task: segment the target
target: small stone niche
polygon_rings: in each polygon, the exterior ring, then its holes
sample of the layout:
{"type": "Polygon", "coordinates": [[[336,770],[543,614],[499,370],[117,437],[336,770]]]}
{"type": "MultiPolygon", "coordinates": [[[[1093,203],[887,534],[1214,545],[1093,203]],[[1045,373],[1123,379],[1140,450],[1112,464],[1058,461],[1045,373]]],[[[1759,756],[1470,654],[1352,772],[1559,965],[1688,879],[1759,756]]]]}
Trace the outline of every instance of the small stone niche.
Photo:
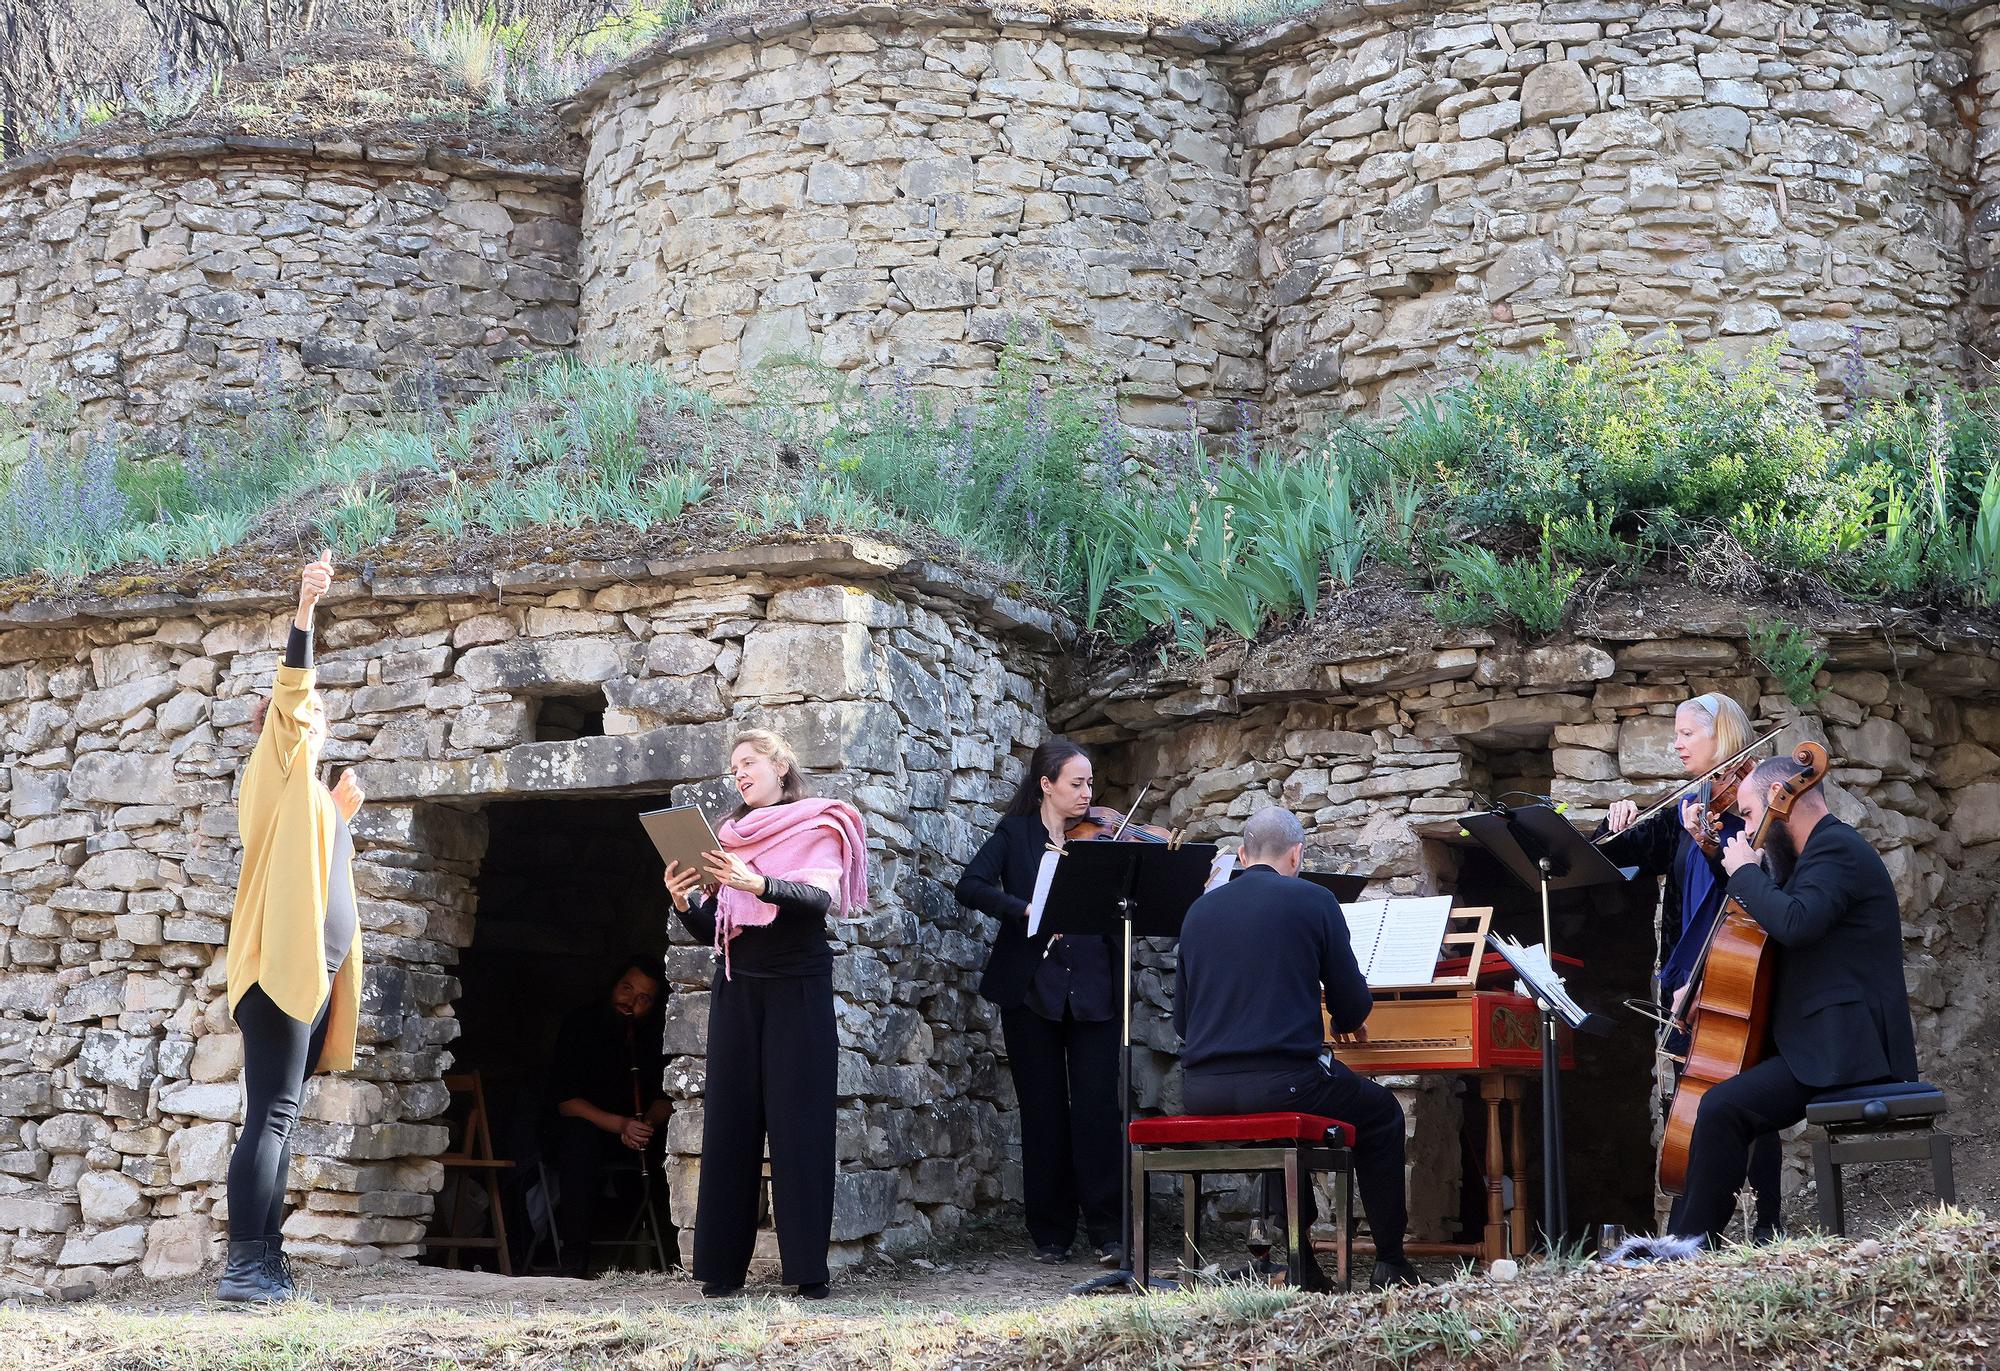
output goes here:
{"type": "Polygon", "coordinates": [[[582,738],[604,736],[607,703],[603,689],[599,687],[587,693],[539,697],[531,702],[533,740],[537,742],[573,741],[582,738]]]}

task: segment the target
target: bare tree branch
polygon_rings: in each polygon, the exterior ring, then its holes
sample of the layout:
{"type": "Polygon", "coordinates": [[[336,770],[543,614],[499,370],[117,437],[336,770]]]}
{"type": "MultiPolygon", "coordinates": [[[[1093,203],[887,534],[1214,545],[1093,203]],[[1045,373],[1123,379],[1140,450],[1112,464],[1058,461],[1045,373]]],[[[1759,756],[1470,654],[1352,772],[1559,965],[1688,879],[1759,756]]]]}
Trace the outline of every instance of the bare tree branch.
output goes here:
{"type": "Polygon", "coordinates": [[[439,14],[491,15],[498,23],[522,29],[531,47],[544,42],[564,51],[603,26],[647,7],[641,0],[0,0],[0,155],[13,155],[52,132],[59,136],[90,106],[121,102],[126,87],[147,90],[160,76],[179,77],[299,44],[315,32],[339,27],[400,39],[439,14]]]}

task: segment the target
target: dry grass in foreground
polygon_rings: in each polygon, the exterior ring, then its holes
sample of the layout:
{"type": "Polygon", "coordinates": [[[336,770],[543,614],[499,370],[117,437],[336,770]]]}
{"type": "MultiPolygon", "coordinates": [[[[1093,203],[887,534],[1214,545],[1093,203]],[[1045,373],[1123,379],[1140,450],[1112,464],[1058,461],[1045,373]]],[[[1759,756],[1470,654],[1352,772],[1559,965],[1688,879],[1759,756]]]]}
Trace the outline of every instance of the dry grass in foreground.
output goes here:
{"type": "Polygon", "coordinates": [[[1398,1294],[1310,1297],[1248,1287],[1139,1299],[1066,1300],[1028,1308],[841,1302],[819,1308],[771,1298],[711,1306],[625,1304],[618,1308],[421,1310],[352,1309],[307,1302],[274,1312],[201,1311],[147,1315],[94,1304],[0,1312],[0,1366],[238,1371],[314,1368],[414,1371],[445,1367],[679,1369],[817,1368],[823,1371],[977,1371],[1005,1367],[1074,1371],[1160,1371],[1199,1368],[1677,1367],[1952,1368],[1992,1365],[1989,1340],[2000,1336],[2000,1225],[1980,1215],[1944,1209],[1923,1214],[1876,1241],[1799,1240],[1668,1267],[1628,1270],[1543,1264],[1509,1284],[1474,1278],[1398,1294]]]}

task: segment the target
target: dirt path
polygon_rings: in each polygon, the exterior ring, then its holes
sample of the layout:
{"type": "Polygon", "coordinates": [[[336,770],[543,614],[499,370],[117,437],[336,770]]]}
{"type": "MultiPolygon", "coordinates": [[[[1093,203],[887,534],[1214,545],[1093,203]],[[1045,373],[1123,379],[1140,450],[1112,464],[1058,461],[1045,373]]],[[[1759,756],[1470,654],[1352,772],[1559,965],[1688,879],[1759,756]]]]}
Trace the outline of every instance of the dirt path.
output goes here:
{"type": "Polygon", "coordinates": [[[787,1371],[1143,1371],[1291,1367],[1416,1371],[1559,1366],[1579,1371],[1665,1366],[1691,1371],[1784,1367],[1834,1371],[1991,1367],[2000,1337],[2000,1225],[1965,1211],[1927,1210],[1879,1238],[1792,1240],[1765,1247],[1737,1247],[1671,1266],[1627,1269],[1559,1261],[1533,1263],[1509,1279],[1472,1276],[1421,1289],[1321,1297],[1235,1285],[1144,1298],[1067,1299],[1065,1289],[1092,1267],[1039,1267],[1016,1252],[970,1251],[848,1272],[827,1304],[803,1304],[767,1285],[751,1297],[706,1303],[687,1279],[639,1275],[588,1282],[507,1279],[403,1264],[366,1272],[302,1272],[312,1298],[254,1311],[209,1303],[207,1282],[130,1286],[95,1300],[0,1309],[0,1366],[127,1371],[787,1371]]]}
{"type": "MultiPolygon", "coordinates": [[[[346,1271],[300,1263],[295,1270],[307,1297],[332,1306],[356,1309],[509,1307],[517,1312],[642,1311],[649,1308],[738,1309],[747,1301],[794,1298],[790,1288],[775,1284],[775,1274],[755,1276],[744,1297],[710,1303],[701,1297],[698,1285],[683,1273],[611,1273],[587,1280],[548,1276],[506,1277],[484,1271],[457,1271],[409,1262],[346,1271]]],[[[1027,1307],[1065,1299],[1071,1286],[1098,1273],[1099,1267],[1078,1262],[1060,1266],[1042,1266],[1024,1254],[985,1248],[947,1256],[867,1263],[836,1275],[827,1309],[879,1312],[884,1305],[1003,1308],[1027,1307]]],[[[192,1312],[212,1303],[214,1272],[169,1282],[130,1282],[84,1303],[124,1314],[192,1312]]]]}

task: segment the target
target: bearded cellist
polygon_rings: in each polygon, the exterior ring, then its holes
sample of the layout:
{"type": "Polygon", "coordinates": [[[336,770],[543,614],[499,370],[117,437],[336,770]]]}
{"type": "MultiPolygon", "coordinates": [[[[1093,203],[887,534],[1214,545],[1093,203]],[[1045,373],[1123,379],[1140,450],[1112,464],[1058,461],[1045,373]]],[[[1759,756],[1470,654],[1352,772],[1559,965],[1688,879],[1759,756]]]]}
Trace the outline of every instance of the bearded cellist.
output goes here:
{"type": "Polygon", "coordinates": [[[1772,1053],[1742,1072],[1710,1087],[1700,1099],[1690,1142],[1684,1191],[1667,1225],[1673,1234],[1717,1245],[1745,1179],[1752,1140],[1801,1121],[1813,1096],[1830,1088],[1917,1079],[1914,1033],[1904,985],[1901,921],[1894,885],[1881,858],[1854,829],[1831,815],[1817,785],[1796,797],[1782,821],[1773,824],[1761,851],[1750,842],[1771,802],[1809,769],[1790,755],[1761,762],[1737,789],[1746,829],[1728,838],[1720,854],[1729,898],[1740,904],[1777,946],[1776,975],[1770,1006],[1772,1053]]]}

